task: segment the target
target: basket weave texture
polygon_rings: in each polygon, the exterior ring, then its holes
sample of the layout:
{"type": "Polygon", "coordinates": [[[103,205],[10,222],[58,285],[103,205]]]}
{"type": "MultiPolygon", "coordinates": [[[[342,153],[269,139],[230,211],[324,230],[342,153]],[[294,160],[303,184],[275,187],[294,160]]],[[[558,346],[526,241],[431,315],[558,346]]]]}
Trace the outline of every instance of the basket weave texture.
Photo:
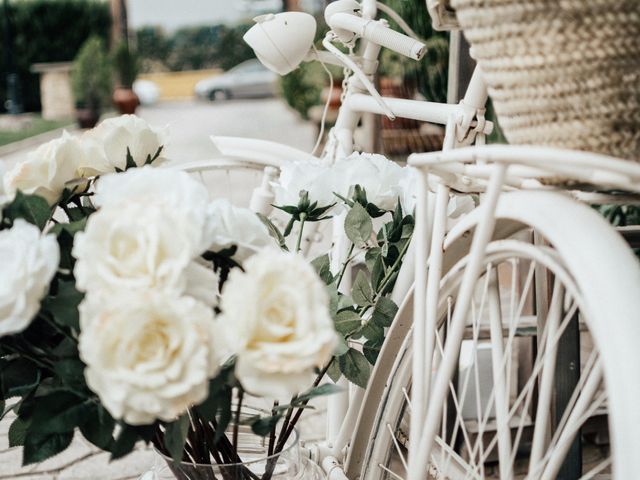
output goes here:
{"type": "Polygon", "coordinates": [[[640,162],[640,0],[452,0],[460,24],[471,45],[471,55],[478,61],[488,85],[500,125],[510,143],[547,145],[594,152],[640,162]]]}

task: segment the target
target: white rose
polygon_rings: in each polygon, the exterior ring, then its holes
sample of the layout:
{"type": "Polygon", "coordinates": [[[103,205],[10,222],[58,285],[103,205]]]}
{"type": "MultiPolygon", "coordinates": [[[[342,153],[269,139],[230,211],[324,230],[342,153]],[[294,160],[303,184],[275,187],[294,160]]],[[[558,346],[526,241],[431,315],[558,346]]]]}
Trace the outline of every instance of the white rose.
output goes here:
{"type": "Polygon", "coordinates": [[[209,245],[206,237],[208,217],[207,213],[210,201],[208,192],[205,186],[186,172],[146,166],[141,168],[132,169],[122,173],[116,173],[103,176],[96,183],[95,194],[92,198],[94,204],[98,207],[111,207],[125,209],[131,204],[150,205],[160,206],[178,212],[183,218],[182,223],[189,226],[190,234],[195,247],[195,254],[201,254],[209,245]]]}
{"type": "Polygon", "coordinates": [[[2,211],[5,205],[11,202],[13,198],[13,196],[6,193],[4,187],[4,177],[6,170],[4,164],[0,161],[0,221],[2,221],[3,215],[2,211]]]}
{"type": "Polygon", "coordinates": [[[210,243],[209,250],[218,251],[237,245],[237,251],[233,257],[237,262],[242,262],[252,254],[268,246],[273,246],[274,241],[270,236],[267,229],[254,212],[248,209],[234,206],[226,199],[220,199],[211,203],[209,207],[209,215],[208,228],[210,232],[208,236],[210,243]]]}
{"type": "Polygon", "coordinates": [[[124,170],[126,166],[127,148],[137,166],[144,165],[148,156],[154,157],[159,149],[167,143],[167,134],[166,129],[159,129],[151,127],[146,121],[134,115],[123,115],[105,120],[87,134],[87,140],[95,142],[102,147],[104,158],[107,164],[111,166],[111,170],[117,168],[124,170]]]}
{"type": "Polygon", "coordinates": [[[12,228],[0,232],[0,336],[21,332],[29,325],[40,309],[40,302],[47,292],[51,281],[58,267],[60,255],[58,245],[54,236],[50,235],[42,235],[38,228],[18,218],[12,228]]]}
{"type": "Polygon", "coordinates": [[[65,187],[65,183],[76,178],[78,169],[85,153],[79,139],[64,132],[61,137],[44,144],[28,154],[26,160],[18,164],[3,176],[5,193],[12,196],[19,190],[27,194],[34,194],[45,198],[50,205],[55,204],[59,199],[65,187]]]}
{"type": "Polygon", "coordinates": [[[247,259],[244,265],[244,273],[238,269],[232,270],[222,292],[221,305],[224,329],[229,347],[237,354],[236,375],[246,390],[253,394],[277,398],[288,398],[310,387],[314,368],[323,366],[331,357],[337,338],[329,311],[329,300],[325,286],[309,263],[302,256],[271,250],[265,250],[247,259]]]}
{"type": "Polygon", "coordinates": [[[218,278],[210,269],[192,260],[200,253],[201,225],[193,225],[180,210],[157,204],[132,203],[128,205],[112,205],[104,207],[89,217],[85,230],[76,234],[72,254],[77,260],[74,271],[78,289],[89,292],[102,291],[153,289],[176,294],[189,293],[191,287],[198,289],[193,295],[203,299],[203,291],[210,291],[208,303],[214,304],[216,300],[218,278]]]}
{"type": "Polygon", "coordinates": [[[298,205],[301,191],[307,191],[311,202],[317,202],[319,207],[324,207],[336,203],[338,199],[333,193],[335,191],[331,169],[329,164],[318,162],[299,161],[284,164],[281,168],[278,181],[273,185],[275,194],[275,205],[282,206],[298,205]]]}
{"type": "Polygon", "coordinates": [[[105,298],[88,295],[80,306],[81,331],[79,342],[80,357],[86,364],[85,377],[88,385],[99,397],[102,403],[114,418],[121,419],[132,425],[150,424],[157,419],[172,421],[190,407],[207,399],[209,379],[216,375],[222,360],[214,333],[215,323],[212,309],[189,297],[177,297],[151,291],[134,293],[124,292],[105,298]]]}
{"type": "Polygon", "coordinates": [[[353,186],[357,184],[365,189],[368,201],[385,210],[394,210],[398,201],[403,195],[403,191],[400,185],[404,177],[409,175],[409,169],[401,167],[396,163],[381,155],[375,154],[355,153],[335,163],[333,168],[334,190],[343,196],[349,197],[353,186]]]}

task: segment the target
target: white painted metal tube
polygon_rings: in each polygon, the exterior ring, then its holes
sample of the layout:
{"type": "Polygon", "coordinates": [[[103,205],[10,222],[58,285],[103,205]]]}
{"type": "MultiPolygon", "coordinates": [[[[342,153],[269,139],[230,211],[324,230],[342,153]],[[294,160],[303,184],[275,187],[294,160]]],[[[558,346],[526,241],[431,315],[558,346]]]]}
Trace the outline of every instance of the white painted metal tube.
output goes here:
{"type": "MultiPolygon", "coordinates": [[[[473,294],[473,287],[479,275],[484,252],[493,232],[496,220],[495,215],[496,204],[500,194],[507,167],[501,165],[494,171],[485,201],[481,206],[481,217],[472,242],[470,252],[470,261],[465,270],[452,319],[448,340],[438,375],[435,380],[433,389],[432,401],[428,407],[426,419],[423,423],[424,427],[414,431],[422,432],[420,440],[414,452],[419,452],[419,455],[414,454],[410,466],[408,480],[422,480],[427,467],[436,434],[437,425],[444,405],[442,399],[446,398],[452,371],[456,365],[458,348],[464,333],[465,319],[473,294]]],[[[414,330],[414,336],[418,333],[414,330]]]]}
{"type": "Polygon", "coordinates": [[[341,29],[356,33],[360,37],[394,51],[409,58],[416,60],[420,60],[426,51],[425,44],[410,37],[385,26],[379,21],[370,20],[348,13],[335,13],[328,19],[328,23],[332,29],[341,29]]]}
{"type": "MultiPolygon", "coordinates": [[[[411,119],[444,125],[447,123],[450,115],[458,116],[462,115],[463,111],[459,105],[442,104],[431,102],[386,97],[382,97],[384,101],[396,117],[411,119]]],[[[373,113],[382,115],[384,112],[376,101],[371,96],[364,94],[354,94],[347,97],[344,104],[353,111],[373,113]]]]}
{"type": "Polygon", "coordinates": [[[460,148],[445,152],[436,152],[413,154],[409,157],[409,164],[416,166],[423,166],[447,162],[474,162],[480,159],[486,162],[507,163],[515,163],[535,167],[550,164],[555,164],[567,166],[572,165],[579,168],[600,168],[604,170],[610,169],[640,181],[640,164],[600,154],[562,149],[550,147],[535,146],[493,145],[460,148]]]}
{"type": "Polygon", "coordinates": [[[308,153],[293,147],[270,141],[239,137],[221,136],[211,136],[210,138],[215,146],[222,155],[229,155],[233,157],[242,157],[253,158],[249,155],[256,154],[261,154],[260,158],[267,157],[279,159],[279,165],[289,161],[297,161],[301,160],[310,161],[317,161],[317,158],[308,153]]]}
{"type": "MultiPolygon", "coordinates": [[[[450,189],[441,183],[437,189],[430,248],[428,273],[427,277],[425,319],[426,324],[425,333],[425,350],[423,354],[422,362],[424,389],[423,398],[430,399],[430,394],[433,355],[435,344],[435,334],[437,327],[437,308],[442,272],[443,250],[444,239],[446,231],[447,213],[450,189]]],[[[426,405],[421,405],[422,411],[421,415],[423,419],[426,412],[426,405]]]]}
{"type": "Polygon", "coordinates": [[[335,440],[331,446],[332,451],[336,457],[342,459],[343,451],[348,442],[351,437],[364,398],[365,390],[357,386],[351,385],[353,388],[349,400],[349,407],[345,416],[338,434],[335,440]]]}
{"type": "MultiPolygon", "coordinates": [[[[415,270],[414,303],[413,343],[412,374],[413,382],[411,392],[411,405],[416,406],[424,405],[424,373],[422,353],[424,352],[425,332],[425,317],[427,274],[427,249],[428,229],[429,225],[427,200],[428,184],[426,169],[417,169],[417,192],[415,232],[413,239],[415,246],[415,270]]],[[[412,412],[410,429],[414,432],[421,432],[423,421],[422,408],[417,408],[412,412]]],[[[409,443],[409,470],[414,469],[413,465],[418,461],[418,441],[409,443]]]]}
{"type": "Polygon", "coordinates": [[[496,421],[498,438],[499,470],[501,478],[513,478],[513,465],[510,460],[512,451],[511,434],[511,429],[509,425],[509,408],[506,375],[510,374],[503,363],[504,350],[503,343],[502,317],[497,269],[490,265],[488,293],[490,324],[492,367],[495,396],[496,421]]]}
{"type": "Polygon", "coordinates": [[[338,461],[335,457],[328,456],[323,459],[321,465],[323,469],[327,475],[327,480],[349,480],[343,471],[342,467],[338,461]]]}

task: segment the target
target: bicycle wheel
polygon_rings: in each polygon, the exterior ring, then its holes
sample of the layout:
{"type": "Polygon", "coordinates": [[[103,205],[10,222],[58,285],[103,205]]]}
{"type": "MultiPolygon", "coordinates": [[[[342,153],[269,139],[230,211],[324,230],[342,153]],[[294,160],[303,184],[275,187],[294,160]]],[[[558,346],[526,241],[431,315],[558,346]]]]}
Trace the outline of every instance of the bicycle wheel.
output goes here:
{"type": "MultiPolygon", "coordinates": [[[[468,243],[468,225],[453,233],[446,247],[438,310],[438,324],[425,429],[417,435],[409,431],[412,347],[410,328],[395,356],[397,361],[385,374],[385,388],[380,397],[363,456],[351,460],[348,471],[360,466],[360,479],[407,479],[407,447],[417,441],[418,470],[412,478],[537,478],[608,478],[613,468],[619,478],[633,478],[622,473],[637,471],[638,461],[632,453],[640,446],[637,408],[624,397],[638,391],[625,376],[640,365],[634,344],[640,340],[637,322],[626,323],[636,317],[640,304],[624,285],[640,286],[640,271],[636,260],[602,220],[587,208],[555,195],[520,192],[508,196],[499,204],[497,238],[527,231],[532,226],[541,228],[550,247],[513,239],[491,241],[483,258],[483,273],[475,284],[472,305],[464,319],[463,336],[458,338],[451,323],[461,278],[469,258],[461,252],[468,243]],[[596,244],[614,263],[589,269],[579,265],[580,254],[593,251],[596,244]],[[534,200],[543,208],[526,223],[517,211],[534,200]],[[594,238],[580,240],[580,230],[567,231],[563,224],[567,226],[583,225],[594,238]],[[544,207],[553,205],[560,218],[551,218],[544,207]],[[598,287],[607,282],[622,288],[606,288],[598,296],[598,287]],[[612,319],[619,323],[619,329],[611,329],[612,319]],[[617,302],[608,309],[603,307],[610,302],[617,302]],[[446,367],[453,357],[453,368],[446,367]],[[608,327],[610,333],[603,342],[608,327]]],[[[406,316],[411,304],[407,301],[399,314],[406,316]]]]}

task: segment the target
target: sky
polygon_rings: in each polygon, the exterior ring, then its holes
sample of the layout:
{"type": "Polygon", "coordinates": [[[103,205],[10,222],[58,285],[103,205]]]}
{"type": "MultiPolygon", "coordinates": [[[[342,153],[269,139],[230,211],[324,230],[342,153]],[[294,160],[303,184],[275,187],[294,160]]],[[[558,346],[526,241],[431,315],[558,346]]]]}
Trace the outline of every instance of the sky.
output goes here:
{"type": "MultiPolygon", "coordinates": [[[[252,17],[259,12],[252,11],[246,8],[244,0],[128,0],[128,8],[129,26],[135,29],[147,25],[156,25],[161,26],[168,30],[173,30],[180,27],[227,22],[231,23],[252,17]]],[[[253,3],[271,11],[277,10],[278,6],[282,4],[282,0],[258,0],[253,3]]]]}

